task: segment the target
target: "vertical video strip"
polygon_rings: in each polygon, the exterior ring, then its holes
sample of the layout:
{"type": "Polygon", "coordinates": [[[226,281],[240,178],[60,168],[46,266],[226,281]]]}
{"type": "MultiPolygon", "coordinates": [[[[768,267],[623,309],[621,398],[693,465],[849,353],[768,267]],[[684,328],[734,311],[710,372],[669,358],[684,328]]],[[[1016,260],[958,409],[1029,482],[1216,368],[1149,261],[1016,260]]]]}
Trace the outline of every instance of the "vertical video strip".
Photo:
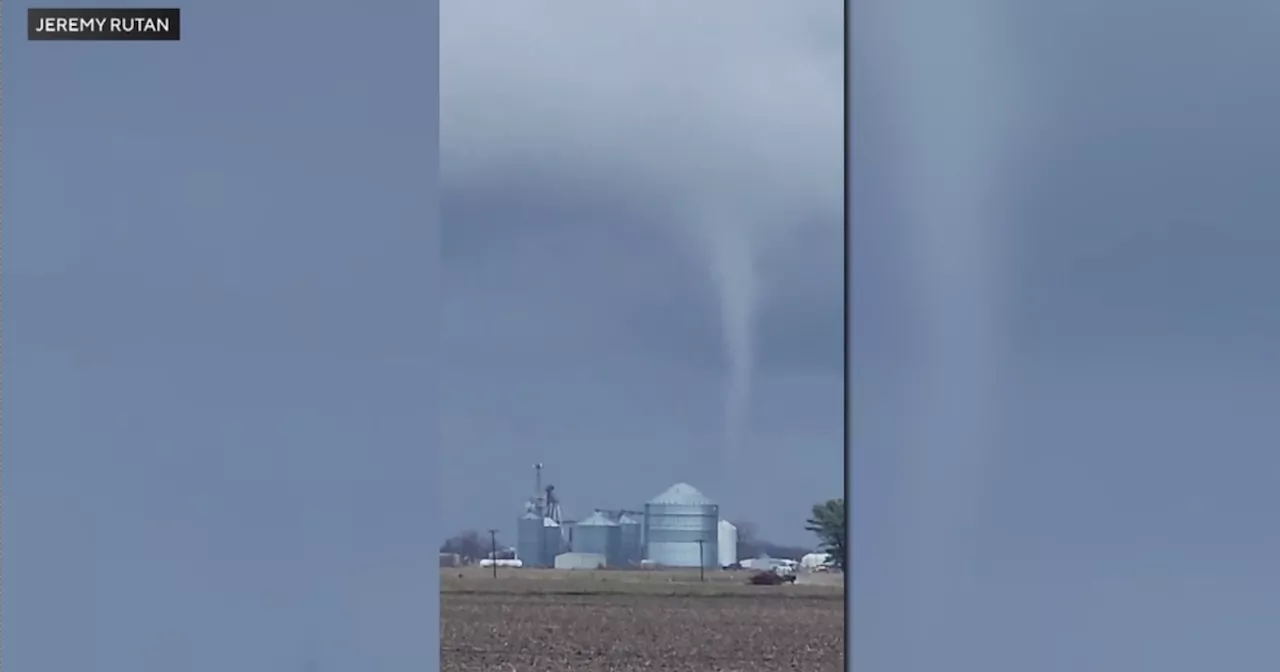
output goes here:
{"type": "Polygon", "coordinates": [[[684,5],[568,2],[531,10],[519,2],[451,3],[441,14],[441,157],[445,308],[442,488],[450,537],[441,540],[441,670],[482,670],[844,670],[846,666],[846,423],[844,7],[836,3],[740,3],[712,0],[684,5]]]}

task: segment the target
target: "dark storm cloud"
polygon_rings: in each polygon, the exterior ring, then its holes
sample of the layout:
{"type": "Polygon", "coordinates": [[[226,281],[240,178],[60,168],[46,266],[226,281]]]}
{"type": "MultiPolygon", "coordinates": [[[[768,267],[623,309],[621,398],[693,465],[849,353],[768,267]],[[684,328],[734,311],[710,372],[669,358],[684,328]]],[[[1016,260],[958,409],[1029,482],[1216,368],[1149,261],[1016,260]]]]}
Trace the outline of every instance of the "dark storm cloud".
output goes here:
{"type": "MultiPolygon", "coordinates": [[[[1280,113],[1280,94],[1268,73],[1250,65],[1268,60],[1276,49],[1272,35],[1242,29],[1238,19],[1187,3],[1178,3],[1180,20],[1146,27],[1144,45],[1161,56],[1142,56],[1115,31],[1147,22],[1137,14],[1118,11],[1114,27],[1093,26],[1068,45],[1050,16],[1029,23],[1036,31],[1046,77],[1074,84],[1046,97],[1040,132],[1024,155],[1054,157],[1053,162],[1038,162],[1016,180],[1018,218],[1038,225],[1020,229],[1020,322],[1028,340],[1070,359],[1136,359],[1130,349],[1138,347],[1153,359],[1196,357],[1205,344],[1216,340],[1224,346],[1214,358],[1255,358],[1269,351],[1280,334],[1280,314],[1271,307],[1280,230],[1269,214],[1280,208],[1270,162],[1280,151],[1280,135],[1265,130],[1280,113]],[[1195,21],[1194,40],[1184,31],[1188,21],[1195,21]],[[1048,309],[1072,319],[1047,319],[1048,309]],[[1079,80],[1080,71],[1106,74],[1079,80]]],[[[1260,11],[1256,22],[1274,21],[1274,9],[1260,11]]]]}

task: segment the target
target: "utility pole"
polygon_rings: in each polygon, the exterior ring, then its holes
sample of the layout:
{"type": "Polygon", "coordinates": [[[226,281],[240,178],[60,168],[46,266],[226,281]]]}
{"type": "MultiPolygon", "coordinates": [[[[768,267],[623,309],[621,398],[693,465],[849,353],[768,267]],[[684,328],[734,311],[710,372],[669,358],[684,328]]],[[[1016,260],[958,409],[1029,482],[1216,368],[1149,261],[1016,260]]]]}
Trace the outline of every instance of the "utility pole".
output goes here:
{"type": "Polygon", "coordinates": [[[488,529],[491,537],[491,557],[493,578],[497,579],[497,564],[498,562],[496,550],[496,529],[488,529]]]}
{"type": "Polygon", "coordinates": [[[700,582],[705,582],[705,565],[704,546],[705,540],[700,539],[698,540],[699,550],[699,578],[700,582]]]}

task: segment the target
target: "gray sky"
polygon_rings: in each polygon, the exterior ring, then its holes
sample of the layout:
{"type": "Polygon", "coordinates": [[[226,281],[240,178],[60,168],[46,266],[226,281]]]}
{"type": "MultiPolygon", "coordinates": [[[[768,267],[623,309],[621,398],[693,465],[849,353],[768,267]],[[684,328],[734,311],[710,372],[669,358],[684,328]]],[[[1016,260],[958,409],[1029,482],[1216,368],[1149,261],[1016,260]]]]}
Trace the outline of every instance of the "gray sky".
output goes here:
{"type": "Polygon", "coordinates": [[[1280,99],[1272,73],[1280,8],[1268,3],[1113,2],[1039,3],[905,1],[854,4],[852,342],[853,649],[860,670],[1049,671],[1190,670],[1275,667],[1274,631],[1280,625],[1275,528],[1280,361],[1276,357],[1280,198],[1274,184],[1280,99]]]}
{"type": "Polygon", "coordinates": [[[723,504],[726,517],[754,520],[771,539],[814,544],[802,527],[811,504],[842,493],[841,8],[813,3],[759,3],[748,10],[732,2],[569,2],[449,3],[441,12],[441,117],[445,387],[441,419],[448,456],[441,464],[444,515],[452,527],[511,527],[533,488],[532,463],[542,461],[571,515],[601,508],[633,508],[677,481],[689,481],[723,504]],[[730,380],[749,393],[740,440],[726,439],[730,380]],[[754,354],[749,366],[733,368],[728,346],[754,354]],[[722,317],[751,329],[722,330],[722,317]]]}

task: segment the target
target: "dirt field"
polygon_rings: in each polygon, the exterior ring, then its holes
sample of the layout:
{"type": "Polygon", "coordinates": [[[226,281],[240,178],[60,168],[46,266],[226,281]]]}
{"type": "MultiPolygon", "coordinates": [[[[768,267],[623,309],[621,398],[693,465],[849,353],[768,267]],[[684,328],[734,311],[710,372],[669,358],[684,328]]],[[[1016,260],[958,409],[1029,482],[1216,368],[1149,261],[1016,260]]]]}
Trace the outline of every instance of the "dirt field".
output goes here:
{"type": "Polygon", "coordinates": [[[819,585],[745,586],[746,573],[709,572],[705,583],[698,582],[697,572],[572,571],[499,569],[499,578],[494,580],[488,570],[441,568],[442,672],[625,672],[638,671],[697,672],[769,672],[774,671],[835,672],[844,670],[843,584],[828,578],[819,585]]]}

